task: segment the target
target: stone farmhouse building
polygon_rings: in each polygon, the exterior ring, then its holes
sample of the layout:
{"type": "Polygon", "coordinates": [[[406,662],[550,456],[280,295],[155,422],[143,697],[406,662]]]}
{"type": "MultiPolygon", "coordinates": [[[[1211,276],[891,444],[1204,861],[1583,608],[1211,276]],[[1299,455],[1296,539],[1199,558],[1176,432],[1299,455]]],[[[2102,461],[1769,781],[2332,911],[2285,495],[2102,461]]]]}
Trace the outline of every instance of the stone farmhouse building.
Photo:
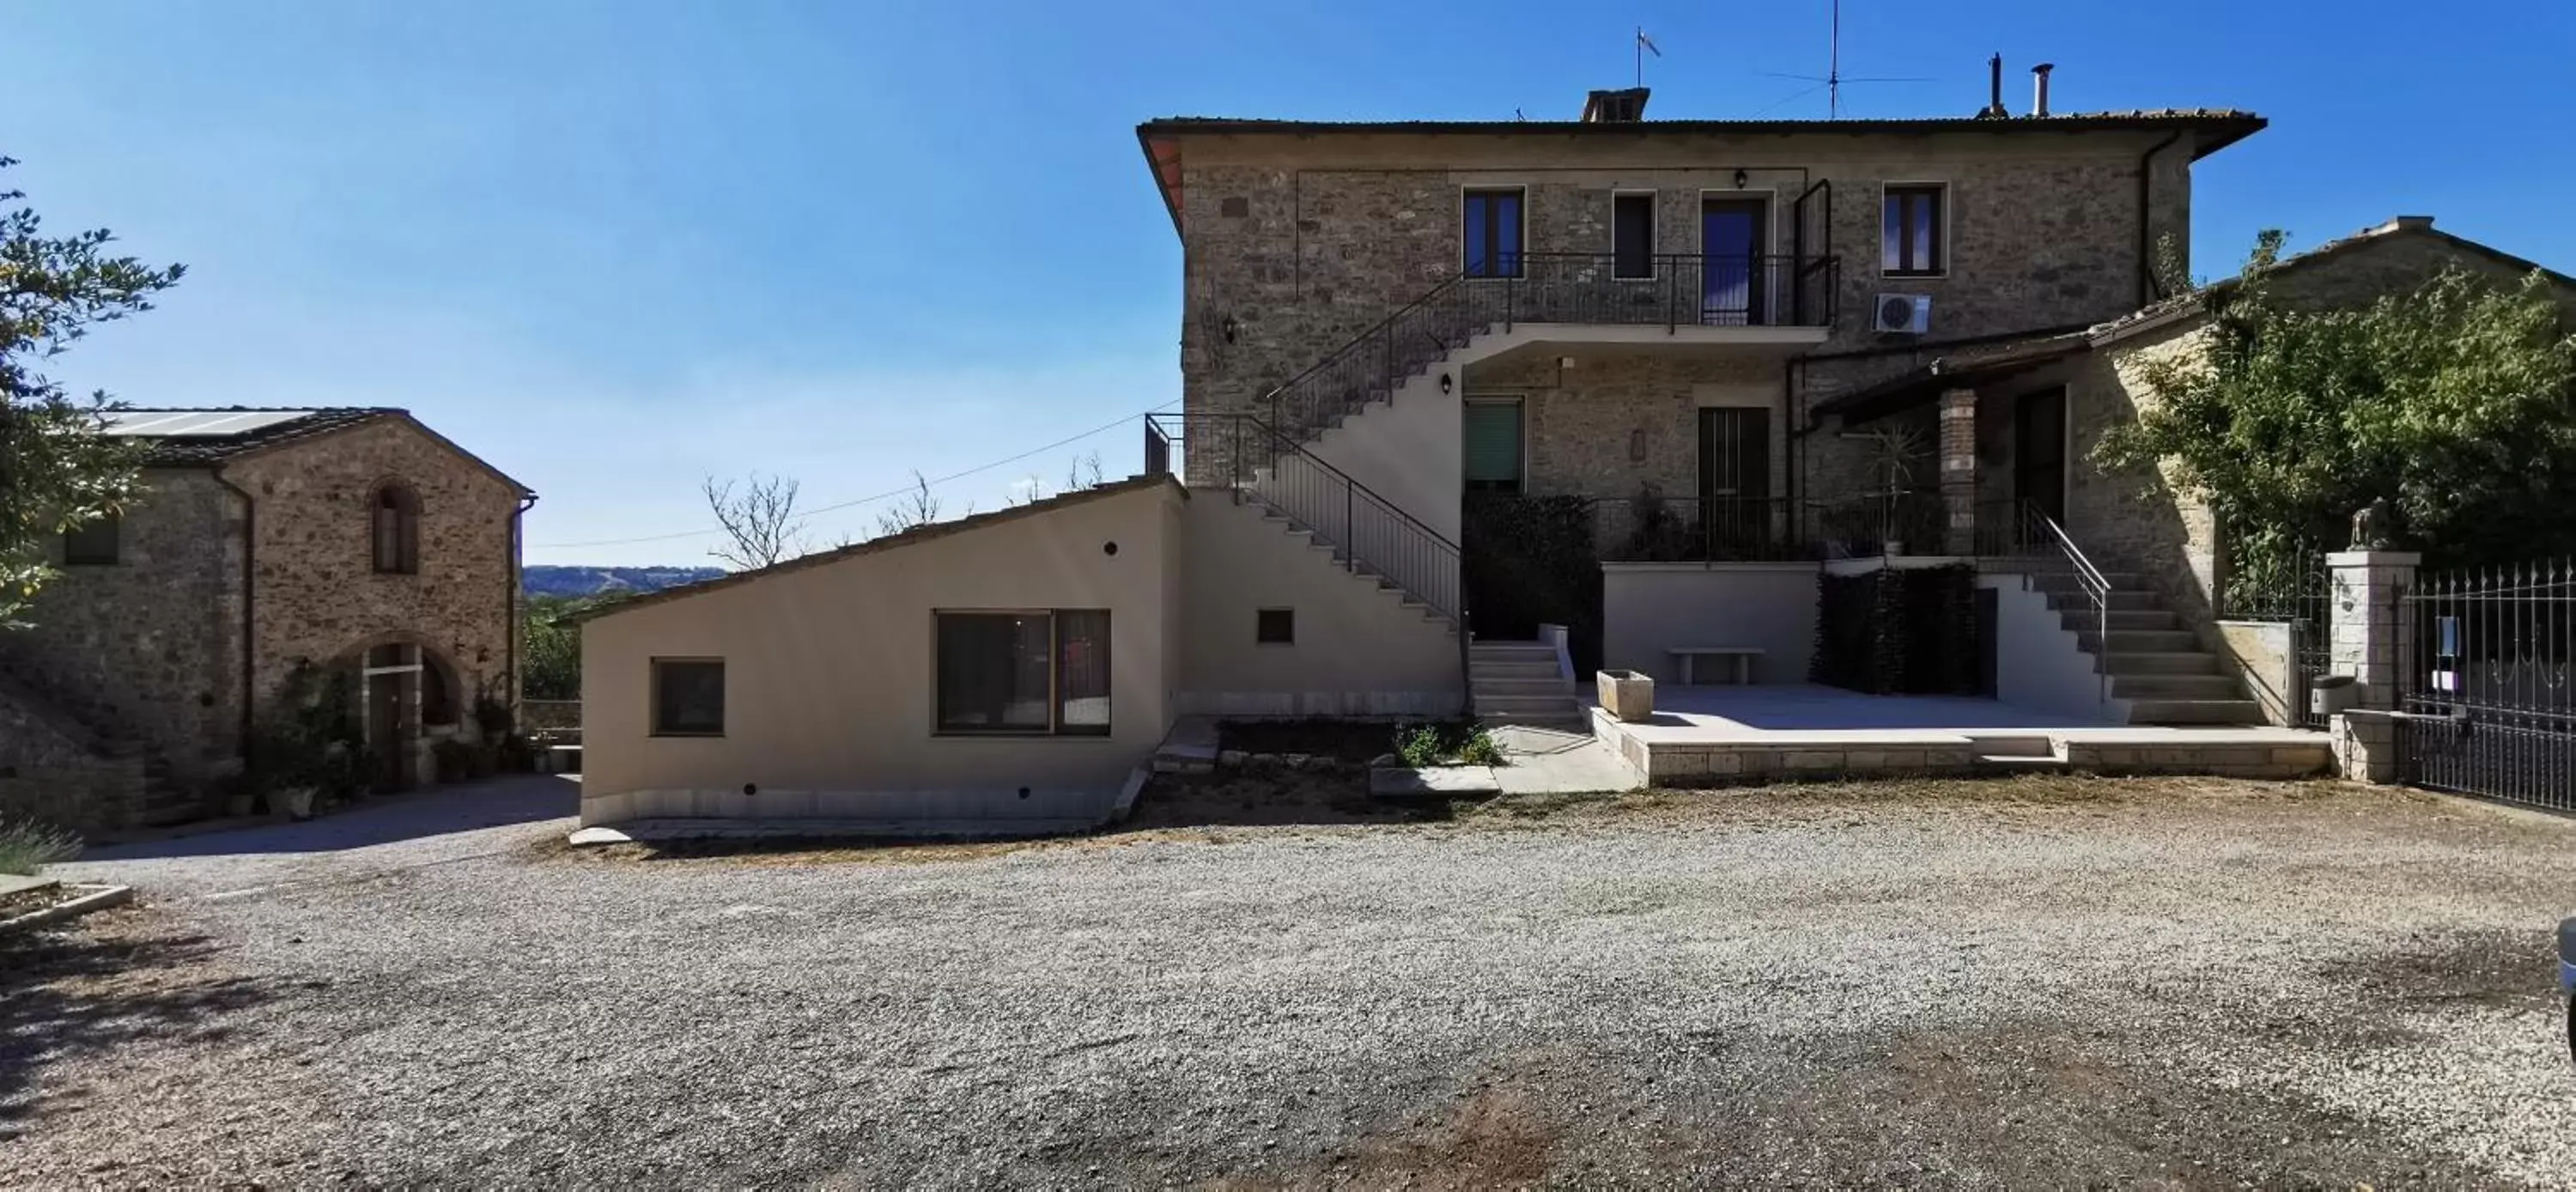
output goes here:
{"type": "MultiPolygon", "coordinates": [[[[1593,92],[1577,121],[1472,122],[1159,118],[1136,131],[1182,248],[1181,414],[1148,416],[1143,477],[631,601],[585,624],[583,818],[593,824],[673,816],[1090,824],[1114,805],[1184,717],[1445,717],[1593,731],[1647,769],[1576,683],[1596,666],[1644,672],[1660,683],[1804,684],[1814,664],[1828,579],[1970,569],[1977,617],[1957,648],[1982,655],[1976,695],[2091,725],[2225,728],[2282,722],[2211,618],[2225,554],[2207,515],[2148,475],[2112,474],[2089,461],[2093,444],[2147,402],[2134,362],[2197,344],[2200,296],[2187,288],[2193,165],[2263,130],[2263,117],[2230,109],[2008,114],[1998,90],[1975,116],[1891,120],[1645,120],[1645,90],[1593,92]]],[[[2527,275],[2526,263],[2405,218],[2283,265],[2284,289],[2329,304],[2401,291],[2449,263],[2527,275]]],[[[2225,765],[2321,765],[2324,743],[2299,737],[2225,765]]]]}
{"type": "Polygon", "coordinates": [[[430,750],[439,739],[475,736],[477,701],[516,705],[520,521],[534,494],[399,409],[339,408],[307,410],[131,410],[115,413],[109,432],[143,442],[145,495],[125,514],[64,535],[47,562],[58,571],[29,610],[33,628],[0,634],[0,814],[30,815],[95,833],[194,817],[210,811],[224,778],[239,771],[247,744],[301,670],[337,670],[349,676],[380,789],[406,789],[435,777],[430,750]]]}

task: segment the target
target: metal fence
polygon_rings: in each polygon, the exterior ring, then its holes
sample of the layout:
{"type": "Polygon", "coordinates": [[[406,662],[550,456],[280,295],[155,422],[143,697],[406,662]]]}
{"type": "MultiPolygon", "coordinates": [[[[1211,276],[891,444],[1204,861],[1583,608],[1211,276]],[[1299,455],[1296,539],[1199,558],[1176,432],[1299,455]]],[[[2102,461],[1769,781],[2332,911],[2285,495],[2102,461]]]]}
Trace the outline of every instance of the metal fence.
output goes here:
{"type": "Polygon", "coordinates": [[[2423,574],[2400,598],[2398,629],[2413,636],[2408,664],[2398,679],[2406,696],[2397,727],[2398,766],[2402,780],[2425,787],[2576,813],[2576,560],[2562,559],[2503,567],[2423,574]]]}
{"type": "Polygon", "coordinates": [[[2272,567],[2245,570],[2230,576],[2219,596],[2217,614],[2221,619],[2280,622],[2290,628],[2293,678],[2291,689],[2283,693],[2292,724],[2321,731],[2329,728],[2329,717],[2312,710],[2311,694],[2317,679],[2332,672],[2331,637],[2334,579],[2322,552],[2298,552],[2272,567]]]}

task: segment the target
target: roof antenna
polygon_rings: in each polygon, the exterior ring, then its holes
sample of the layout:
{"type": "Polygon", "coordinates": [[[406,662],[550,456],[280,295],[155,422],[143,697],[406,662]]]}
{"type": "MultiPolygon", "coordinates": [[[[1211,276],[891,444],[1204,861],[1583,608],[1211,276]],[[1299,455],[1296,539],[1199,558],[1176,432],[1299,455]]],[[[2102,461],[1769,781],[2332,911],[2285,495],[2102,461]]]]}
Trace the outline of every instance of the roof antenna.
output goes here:
{"type": "Polygon", "coordinates": [[[1635,45],[1634,49],[1636,62],[1635,79],[1635,86],[1640,88],[1644,86],[1642,76],[1644,56],[1650,51],[1658,58],[1662,57],[1660,50],[1640,26],[1635,29],[1635,45]]]}
{"type": "Polygon", "coordinates": [[[1794,79],[1821,84],[1828,95],[1828,119],[1840,119],[1839,89],[1844,82],[1863,83],[1918,83],[1932,81],[1922,77],[1866,77],[1846,79],[1839,73],[1840,0],[1830,0],[1829,73],[1824,77],[1761,72],[1772,77],[1794,79]]]}

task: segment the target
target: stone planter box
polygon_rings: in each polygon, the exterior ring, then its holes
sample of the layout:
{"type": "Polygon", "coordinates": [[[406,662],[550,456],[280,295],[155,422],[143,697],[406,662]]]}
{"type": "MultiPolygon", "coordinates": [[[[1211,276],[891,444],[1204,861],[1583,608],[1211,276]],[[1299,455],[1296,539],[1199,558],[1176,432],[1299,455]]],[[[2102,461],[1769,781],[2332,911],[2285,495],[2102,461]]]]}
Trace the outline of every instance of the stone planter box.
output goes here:
{"type": "Polygon", "coordinates": [[[1602,708],[1622,722],[1633,723],[1648,721],[1652,716],[1654,683],[1651,677],[1640,672],[1620,670],[1602,670],[1597,673],[1598,700],[1602,708]]]}

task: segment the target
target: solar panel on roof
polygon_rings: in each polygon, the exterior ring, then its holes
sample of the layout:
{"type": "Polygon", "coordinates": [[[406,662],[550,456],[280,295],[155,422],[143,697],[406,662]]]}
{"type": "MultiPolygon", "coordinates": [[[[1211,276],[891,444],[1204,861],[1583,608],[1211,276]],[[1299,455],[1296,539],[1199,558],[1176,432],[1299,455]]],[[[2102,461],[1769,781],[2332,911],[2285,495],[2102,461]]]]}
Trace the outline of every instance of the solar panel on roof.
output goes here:
{"type": "Polygon", "coordinates": [[[311,416],[317,411],[303,410],[244,411],[211,410],[128,410],[108,414],[106,432],[113,435],[169,438],[194,437],[232,437],[311,416]]]}

